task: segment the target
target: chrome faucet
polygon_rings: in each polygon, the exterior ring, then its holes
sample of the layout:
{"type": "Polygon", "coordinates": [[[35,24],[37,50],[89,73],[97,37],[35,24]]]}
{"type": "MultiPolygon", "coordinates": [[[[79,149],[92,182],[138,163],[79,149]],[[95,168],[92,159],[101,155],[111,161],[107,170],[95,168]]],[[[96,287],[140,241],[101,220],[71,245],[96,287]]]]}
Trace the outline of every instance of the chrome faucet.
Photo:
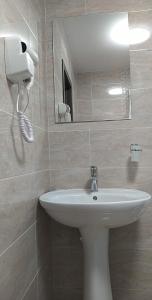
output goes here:
{"type": "Polygon", "coordinates": [[[97,177],[97,167],[95,166],[91,166],[91,192],[98,192],[97,177]]]}

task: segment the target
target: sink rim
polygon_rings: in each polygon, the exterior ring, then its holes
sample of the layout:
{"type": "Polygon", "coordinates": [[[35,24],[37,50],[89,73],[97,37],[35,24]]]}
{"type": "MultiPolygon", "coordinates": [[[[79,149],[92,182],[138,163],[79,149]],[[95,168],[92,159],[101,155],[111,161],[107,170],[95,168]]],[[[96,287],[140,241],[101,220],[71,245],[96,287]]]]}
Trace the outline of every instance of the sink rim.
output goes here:
{"type": "Polygon", "coordinates": [[[80,189],[65,189],[53,190],[46,193],[40,196],[39,201],[40,199],[40,203],[50,203],[53,207],[53,205],[60,206],[64,205],[65,206],[101,206],[106,204],[107,205],[123,205],[131,203],[147,202],[151,200],[152,200],[152,196],[148,193],[140,190],[127,188],[101,188],[97,191],[99,192],[91,193],[89,189],[82,189],[78,188],[80,189]],[[112,198],[112,193],[114,193],[114,197],[121,197],[126,196],[122,194],[128,194],[128,198],[126,200],[110,201],[102,200],[104,201],[93,200],[93,196],[101,196],[101,198],[103,193],[106,196],[111,196],[112,198]],[[85,201],[81,202],[78,198],[75,202],[73,198],[71,201],[65,199],[66,195],[69,197],[82,196],[89,196],[89,199],[86,199],[86,203],[85,201]],[[58,199],[58,198],[61,194],[63,198],[58,199]],[[137,193],[137,199],[133,198],[137,193]],[[138,199],[138,195],[139,193],[139,197],[138,199]],[[52,195],[52,197],[49,196],[52,195]],[[140,196],[141,193],[141,198],[140,196]]]}
{"type": "Polygon", "coordinates": [[[91,232],[97,226],[104,228],[115,228],[127,225],[137,221],[152,198],[150,194],[139,190],[132,189],[113,188],[99,189],[99,194],[104,191],[111,194],[115,192],[115,201],[107,201],[101,202],[94,201],[92,196],[98,193],[90,193],[90,190],[78,189],[69,189],[55,190],[48,193],[43,194],[40,198],[40,203],[47,213],[50,216],[58,222],[67,226],[79,228],[91,228],[91,232]],[[117,201],[117,192],[121,196],[126,193],[130,193],[130,200],[122,199],[122,197],[117,201]],[[81,202],[80,195],[89,195],[91,200],[89,202],[88,200],[81,202]],[[76,201],[71,197],[70,197],[71,194],[76,195],[76,201]],[[70,202],[66,200],[66,194],[70,198],[70,202]]]}

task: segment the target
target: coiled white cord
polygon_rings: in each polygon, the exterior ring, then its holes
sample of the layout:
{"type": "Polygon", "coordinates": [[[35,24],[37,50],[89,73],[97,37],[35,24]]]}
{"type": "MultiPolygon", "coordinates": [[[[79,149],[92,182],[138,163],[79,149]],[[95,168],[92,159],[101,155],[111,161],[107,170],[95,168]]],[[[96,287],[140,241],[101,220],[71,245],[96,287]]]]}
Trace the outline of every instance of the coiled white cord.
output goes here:
{"type": "Polygon", "coordinates": [[[19,111],[17,114],[18,114],[18,118],[19,122],[20,130],[23,137],[26,142],[31,143],[34,141],[34,138],[32,126],[29,120],[24,114],[24,113],[19,111]]]}
{"type": "Polygon", "coordinates": [[[23,137],[26,142],[31,143],[34,141],[34,137],[33,130],[31,123],[27,117],[24,113],[26,110],[28,106],[29,102],[29,92],[26,86],[23,87],[26,88],[27,95],[28,101],[26,106],[23,112],[19,110],[19,104],[21,88],[21,84],[19,82],[18,86],[18,90],[17,105],[17,109],[16,107],[18,117],[19,125],[21,133],[23,137]]]}

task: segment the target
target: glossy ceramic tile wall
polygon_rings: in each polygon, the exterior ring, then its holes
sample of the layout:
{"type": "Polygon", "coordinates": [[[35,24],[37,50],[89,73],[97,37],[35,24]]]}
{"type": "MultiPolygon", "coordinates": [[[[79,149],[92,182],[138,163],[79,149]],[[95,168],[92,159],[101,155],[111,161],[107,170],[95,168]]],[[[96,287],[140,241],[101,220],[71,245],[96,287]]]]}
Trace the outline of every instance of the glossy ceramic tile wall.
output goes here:
{"type": "MultiPolygon", "coordinates": [[[[152,39],[131,49],[130,53],[132,88],[131,92],[132,104],[132,120],[130,121],[56,125],[54,124],[53,111],[54,96],[53,93],[53,71],[51,49],[52,38],[51,25],[51,19],[56,16],[67,16],[107,11],[129,11],[129,26],[140,25],[145,26],[152,32],[152,0],[128,0],[124,1],[116,0],[61,0],[46,0],[46,16],[47,34],[46,38],[47,46],[47,93],[49,105],[50,157],[50,163],[51,173],[54,177],[55,188],[88,187],[90,174],[89,165],[94,164],[98,166],[99,178],[99,187],[130,187],[141,189],[146,191],[152,193],[152,167],[151,163],[152,159],[152,90],[151,86],[152,78],[152,39]],[[130,143],[137,143],[141,144],[143,149],[139,164],[134,164],[130,162],[130,143]]],[[[120,229],[111,230],[110,249],[111,275],[114,300],[148,300],[152,298],[152,239],[151,235],[152,221],[152,207],[149,207],[140,221],[134,224],[120,229]]],[[[68,299],[81,299],[82,295],[82,249],[78,232],[73,229],[65,227],[53,222],[52,231],[52,247],[53,275],[52,280],[54,300],[68,299]],[[60,256],[60,263],[56,260],[60,256]]]]}
{"type": "Polygon", "coordinates": [[[48,138],[47,107],[45,82],[44,78],[45,72],[45,44],[43,39],[44,5],[42,1],[36,0],[0,0],[0,87],[0,158],[0,299],[3,300],[43,300],[50,299],[49,294],[50,285],[49,278],[49,261],[47,261],[47,252],[49,248],[49,220],[45,214],[37,207],[37,200],[39,196],[50,188],[48,165],[49,163],[48,138]],[[16,117],[14,113],[16,100],[16,90],[11,88],[5,77],[4,50],[4,44],[3,35],[16,33],[30,40],[30,44],[39,52],[39,57],[40,61],[35,76],[35,82],[30,94],[30,104],[27,113],[33,125],[35,140],[34,144],[27,144],[21,138],[16,117]]]}
{"type": "Polygon", "coordinates": [[[107,90],[112,86],[120,86],[127,89],[128,86],[130,86],[129,79],[130,81],[130,71],[128,72],[113,72],[113,74],[105,74],[101,72],[80,73],[76,75],[77,93],[77,97],[74,101],[76,105],[76,122],[87,121],[93,121],[112,120],[129,119],[129,109],[130,105],[128,95],[124,94],[116,96],[108,95],[107,90]]]}

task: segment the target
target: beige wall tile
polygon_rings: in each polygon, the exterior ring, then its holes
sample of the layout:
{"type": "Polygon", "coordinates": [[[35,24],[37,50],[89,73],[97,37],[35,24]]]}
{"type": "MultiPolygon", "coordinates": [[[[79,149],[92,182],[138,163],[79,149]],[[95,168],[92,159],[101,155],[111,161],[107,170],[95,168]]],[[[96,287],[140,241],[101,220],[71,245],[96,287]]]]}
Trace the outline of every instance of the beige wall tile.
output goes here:
{"type": "Polygon", "coordinates": [[[152,90],[151,88],[149,89],[136,89],[131,91],[132,107],[132,118],[137,117],[135,116],[140,116],[140,119],[144,117],[143,116],[147,119],[148,117],[148,122],[150,122],[152,110],[152,103],[151,99],[152,95],[152,90]]]}
{"type": "Polygon", "coordinates": [[[86,10],[87,12],[106,11],[137,11],[144,10],[152,8],[152,4],[150,0],[143,0],[145,1],[139,0],[129,0],[125,1],[117,0],[101,0],[103,1],[97,0],[86,0],[86,10]]]}
{"type": "Polygon", "coordinates": [[[75,102],[76,104],[76,120],[74,120],[78,122],[85,121],[97,121],[115,119],[113,120],[120,119],[129,118],[129,102],[127,98],[126,100],[126,95],[116,96],[113,97],[108,95],[107,91],[110,86],[117,86],[119,85],[125,88],[130,86],[129,79],[130,73],[128,77],[128,71],[126,72],[116,72],[112,74],[105,75],[104,73],[100,72],[95,72],[82,74],[78,74],[76,82],[77,84],[77,93],[75,102]]]}
{"type": "Polygon", "coordinates": [[[0,170],[1,170],[0,178],[4,178],[12,176],[22,174],[20,173],[25,172],[29,169],[32,170],[31,162],[32,156],[32,152],[33,144],[30,148],[28,152],[26,152],[25,147],[27,147],[27,145],[23,145],[23,144],[18,127],[14,127],[11,132],[8,130],[5,131],[0,133],[0,146],[2,155],[1,158],[1,166],[0,170]]]}
{"type": "Polygon", "coordinates": [[[89,131],[73,131],[69,132],[58,132],[50,133],[50,142],[52,146],[55,151],[60,149],[62,151],[67,150],[76,149],[77,145],[78,147],[81,146],[84,142],[84,144],[88,144],[89,142],[89,131]]]}
{"type": "Polygon", "coordinates": [[[152,51],[144,51],[140,50],[142,51],[132,51],[130,52],[131,66],[131,82],[132,88],[151,88],[152,74],[152,67],[151,63],[152,57],[152,51]]]}
{"type": "Polygon", "coordinates": [[[76,79],[77,81],[77,88],[78,86],[77,93],[77,97],[81,99],[88,100],[92,99],[91,98],[92,93],[91,88],[91,74],[89,73],[84,76],[84,74],[78,74],[76,79]]]}
{"type": "Polygon", "coordinates": [[[77,104],[76,119],[75,121],[80,122],[82,122],[88,120],[88,121],[92,120],[92,105],[91,100],[81,99],[75,99],[77,100],[77,104]]]}
{"type": "Polygon", "coordinates": [[[150,11],[140,12],[129,13],[129,23],[130,29],[134,29],[136,27],[143,28],[149,31],[150,35],[150,38],[144,42],[139,44],[133,45],[132,44],[130,48],[135,50],[136,49],[152,49],[152,10],[148,10],[150,11]]]}
{"type": "Polygon", "coordinates": [[[33,160],[33,170],[44,170],[49,168],[49,155],[48,138],[48,133],[42,130],[36,129],[35,130],[35,141],[34,145],[33,160]]]}
{"type": "Polygon", "coordinates": [[[75,168],[73,169],[53,170],[55,185],[55,189],[60,189],[77,188],[88,188],[90,185],[90,169],[86,168],[87,169],[79,168],[75,168]]]}
{"type": "MultiPolygon", "coordinates": [[[[152,246],[151,230],[152,222],[149,222],[149,224],[143,224],[143,223],[139,221],[130,225],[126,226],[116,229],[111,230],[110,243],[110,250],[111,252],[115,250],[126,250],[126,251],[138,249],[143,250],[147,249],[151,250],[152,246]]],[[[151,212],[152,214],[152,209],[151,212]]]]}
{"type": "Polygon", "coordinates": [[[113,289],[113,296],[114,300],[123,300],[121,299],[126,300],[141,300],[145,299],[146,300],[151,299],[152,295],[152,291],[151,289],[149,290],[145,289],[135,290],[122,289],[118,290],[113,289]]]}
{"type": "Polygon", "coordinates": [[[48,169],[48,164],[49,159],[48,154],[48,134],[42,130],[35,127],[34,130],[34,134],[35,142],[32,144],[28,144],[22,140],[18,126],[11,126],[11,131],[7,130],[0,133],[0,150],[2,154],[1,166],[0,171],[0,178],[5,178],[17,175],[19,175],[38,170],[48,169]]]}
{"type": "Polygon", "coordinates": [[[73,268],[72,266],[67,264],[66,266],[59,266],[55,268],[55,272],[53,272],[53,276],[52,283],[53,281],[53,286],[57,288],[78,288],[82,288],[82,281],[83,275],[82,271],[81,273],[78,264],[76,265],[73,264],[73,268]]]}
{"type": "Polygon", "coordinates": [[[61,224],[53,220],[52,219],[51,229],[52,243],[52,247],[72,247],[76,247],[80,248],[81,246],[80,238],[80,234],[78,230],[79,229],[69,227],[61,224]]]}
{"type": "Polygon", "coordinates": [[[13,0],[8,0],[13,3],[12,4],[17,10],[18,8],[18,10],[20,14],[20,15],[25,17],[25,20],[29,20],[29,0],[25,1],[21,0],[20,2],[20,0],[16,0],[13,2],[13,0]]]}
{"type": "Polygon", "coordinates": [[[39,273],[37,277],[38,290],[37,291],[37,300],[48,300],[52,299],[52,283],[50,273],[51,268],[50,264],[48,264],[44,266],[43,267],[39,273]]]}
{"type": "Polygon", "coordinates": [[[36,277],[28,289],[24,297],[23,296],[23,300],[37,300],[37,280],[36,277]]]}
{"type": "Polygon", "coordinates": [[[1,110],[0,111],[0,131],[3,132],[6,130],[7,130],[7,128],[11,126],[12,122],[12,115],[8,113],[6,113],[1,110]]]}
{"type": "Polygon", "coordinates": [[[136,128],[134,129],[124,129],[101,131],[103,130],[95,131],[91,131],[91,163],[99,166],[100,167],[130,167],[134,165],[130,160],[130,145],[133,143],[138,143],[142,146],[143,152],[141,153],[140,160],[138,166],[142,167],[149,166],[149,161],[152,154],[151,151],[151,129],[145,128],[136,128]]]}
{"type": "Polygon", "coordinates": [[[53,247],[52,250],[52,259],[51,263],[53,268],[53,272],[55,272],[56,267],[59,267],[68,265],[72,267],[72,265],[76,266],[77,264],[80,269],[81,269],[81,273],[83,273],[82,266],[83,268],[83,260],[82,249],[77,247],[78,248],[68,248],[67,250],[67,247],[53,247]]]}
{"type": "Polygon", "coordinates": [[[78,149],[73,149],[62,152],[63,151],[55,151],[50,153],[51,160],[50,161],[50,166],[54,169],[73,168],[78,168],[80,167],[85,168],[90,164],[89,161],[89,157],[88,146],[85,147],[84,145],[81,147],[82,146],[76,148],[78,149]],[[81,152],[81,156],[80,158],[80,154],[81,152]]]}
{"type": "Polygon", "coordinates": [[[56,288],[56,287],[61,288],[78,288],[82,287],[83,269],[83,263],[82,248],[80,252],[79,249],[69,248],[53,248],[52,251],[52,279],[53,287],[56,288]]]}
{"type": "Polygon", "coordinates": [[[23,20],[22,19],[22,17],[17,8],[14,4],[12,0],[1,0],[0,5],[0,21],[1,23],[5,22],[6,23],[11,23],[15,22],[23,20]]]}
{"type": "MultiPolygon", "coordinates": [[[[51,251],[50,249],[52,240],[51,239],[51,219],[50,217],[38,203],[37,210],[37,219],[38,219],[36,227],[36,232],[37,248],[38,266],[40,268],[42,268],[49,263],[50,259],[50,255],[51,251]]],[[[51,268],[50,271],[51,273],[51,268]]]]}
{"type": "Polygon", "coordinates": [[[143,290],[150,290],[151,288],[151,282],[152,270],[151,266],[152,254],[151,250],[147,250],[141,251],[140,250],[134,251],[136,250],[130,251],[123,251],[119,250],[121,251],[114,251],[112,252],[110,257],[111,265],[111,272],[112,286],[114,289],[117,285],[117,287],[121,287],[121,289],[128,290],[132,289],[143,290]]]}
{"type": "Polygon", "coordinates": [[[46,0],[46,17],[49,18],[51,17],[49,16],[57,16],[76,15],[83,14],[85,11],[85,1],[83,0],[71,0],[70,2],[67,0],[63,0],[62,2],[59,0],[54,0],[50,2],[49,0],[46,0]]]}
{"type": "Polygon", "coordinates": [[[6,180],[0,180],[0,192],[1,196],[0,205],[0,254],[17,238],[35,221],[36,217],[36,208],[37,198],[48,189],[49,183],[49,172],[42,172],[35,174],[29,174],[25,176],[16,177],[6,180]]]}
{"type": "Polygon", "coordinates": [[[8,300],[20,300],[26,289],[34,277],[36,273],[37,267],[36,250],[35,227],[35,223],[31,228],[14,243],[0,258],[0,268],[1,272],[0,281],[0,298],[8,300]]]}
{"type": "Polygon", "coordinates": [[[144,190],[152,194],[152,189],[151,185],[152,177],[152,169],[148,166],[147,168],[141,167],[139,167],[140,162],[139,164],[133,163],[129,163],[127,167],[125,168],[114,167],[114,168],[110,167],[106,168],[98,167],[98,181],[99,187],[112,188],[120,187],[129,188],[136,188],[142,190],[144,190]]]}
{"type": "Polygon", "coordinates": [[[51,289],[53,290],[53,295],[52,295],[54,300],[70,299],[77,300],[82,300],[83,298],[83,296],[82,289],[68,288],[62,288],[58,289],[56,288],[51,289]]]}
{"type": "Polygon", "coordinates": [[[75,167],[87,167],[89,164],[89,160],[90,156],[89,151],[89,132],[78,131],[75,131],[71,132],[58,132],[50,133],[50,143],[51,147],[50,152],[51,162],[51,167],[54,169],[59,169],[75,167]],[[81,157],[80,155],[81,152],[81,157]]]}

